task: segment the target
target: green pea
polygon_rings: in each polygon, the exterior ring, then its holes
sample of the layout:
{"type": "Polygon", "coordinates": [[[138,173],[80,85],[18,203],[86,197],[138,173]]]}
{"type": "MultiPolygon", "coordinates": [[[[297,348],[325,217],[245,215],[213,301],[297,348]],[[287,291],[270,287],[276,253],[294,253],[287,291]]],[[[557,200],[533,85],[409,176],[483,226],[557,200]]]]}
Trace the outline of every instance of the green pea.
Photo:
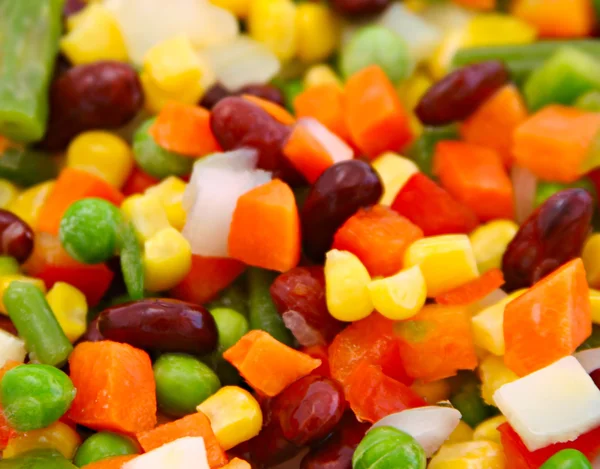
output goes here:
{"type": "Polygon", "coordinates": [[[241,337],[247,333],[249,329],[248,320],[240,313],[230,308],[224,308],[216,308],[210,311],[215,321],[217,327],[219,340],[218,343],[218,347],[221,352],[231,347],[237,343],[241,337]]]}
{"type": "Polygon", "coordinates": [[[237,280],[231,285],[225,289],[220,293],[219,297],[208,304],[206,308],[213,309],[223,307],[232,309],[246,317],[248,316],[248,295],[245,286],[246,280],[242,277],[237,280]]]}
{"type": "Polygon", "coordinates": [[[136,132],[133,139],[133,149],[134,159],[143,171],[152,176],[161,179],[165,178],[172,175],[177,176],[185,175],[190,173],[194,162],[194,158],[189,158],[167,150],[159,146],[149,132],[150,127],[154,124],[155,118],[151,118],[143,123],[136,132]]]}
{"type": "Polygon", "coordinates": [[[74,259],[87,264],[95,264],[103,262],[112,257],[117,249],[118,233],[121,222],[121,215],[119,209],[105,200],[96,198],[86,198],[74,202],[67,210],[61,220],[59,233],[62,246],[74,259]]]}
{"type": "Polygon", "coordinates": [[[31,364],[17,366],[6,373],[0,383],[0,401],[6,417],[11,427],[23,432],[47,427],[61,417],[69,408],[75,396],[76,391],[69,377],[62,371],[52,366],[37,364],[31,364]]]}
{"type": "Polygon", "coordinates": [[[406,433],[393,427],[383,426],[374,429],[368,432],[359,444],[354,453],[352,460],[352,469],[425,469],[426,465],[426,458],[424,450],[414,438],[406,433]]]}
{"type": "Polygon", "coordinates": [[[359,29],[349,42],[342,48],[340,58],[340,70],[346,79],[358,71],[371,65],[379,65],[393,83],[397,83],[409,76],[412,71],[413,66],[408,47],[403,38],[392,30],[381,26],[371,25],[359,29]]]}
{"type": "Polygon", "coordinates": [[[16,457],[2,460],[0,462],[0,469],[76,469],[76,467],[59,452],[55,450],[43,449],[26,452],[16,457]]]}
{"type": "Polygon", "coordinates": [[[0,256],[0,276],[5,275],[17,274],[20,272],[20,268],[19,264],[15,258],[8,256],[0,256]]]}
{"type": "Polygon", "coordinates": [[[86,439],[78,449],[75,455],[73,462],[79,467],[110,457],[123,455],[138,454],[140,451],[136,443],[128,437],[110,432],[99,432],[86,439]]]}
{"type": "Polygon", "coordinates": [[[493,414],[494,408],[485,404],[482,398],[479,383],[467,383],[455,394],[450,399],[452,405],[461,412],[464,421],[473,428],[493,414]]]}
{"type": "Polygon", "coordinates": [[[589,461],[584,454],[579,451],[572,449],[565,449],[555,454],[542,465],[540,469],[593,469],[589,461]]]}
{"type": "Polygon", "coordinates": [[[160,408],[167,414],[175,416],[183,416],[195,412],[198,405],[218,390],[221,386],[218,376],[206,365],[191,355],[171,353],[161,355],[153,366],[156,385],[157,400],[160,408]]]}

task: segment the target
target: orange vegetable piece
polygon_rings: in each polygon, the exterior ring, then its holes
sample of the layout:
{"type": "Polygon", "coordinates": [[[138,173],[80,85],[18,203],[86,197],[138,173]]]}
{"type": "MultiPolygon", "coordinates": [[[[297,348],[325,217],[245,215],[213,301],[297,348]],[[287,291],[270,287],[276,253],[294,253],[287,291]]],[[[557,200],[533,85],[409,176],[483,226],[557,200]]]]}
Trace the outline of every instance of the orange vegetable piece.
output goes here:
{"type": "Polygon", "coordinates": [[[331,374],[329,364],[328,347],[325,345],[313,345],[315,346],[305,347],[301,348],[300,351],[313,358],[321,360],[321,365],[310,374],[331,377],[331,374]]]}
{"type": "Polygon", "coordinates": [[[477,278],[467,283],[445,293],[435,298],[436,303],[446,305],[467,305],[473,303],[482,299],[495,290],[501,287],[504,283],[503,272],[499,269],[490,269],[477,278]]]}
{"type": "Polygon", "coordinates": [[[120,469],[127,462],[133,459],[139,455],[123,455],[121,456],[115,456],[107,458],[82,466],[86,469],[120,469]]]}
{"type": "Polygon", "coordinates": [[[345,87],[345,119],[353,141],[360,150],[368,157],[372,159],[386,151],[397,151],[403,148],[413,138],[408,114],[403,107],[393,85],[379,66],[373,65],[359,71],[349,78],[345,87]]]}
{"type": "Polygon", "coordinates": [[[423,237],[423,231],[407,219],[388,207],[377,205],[369,208],[361,209],[344,223],[336,232],[332,248],[351,252],[357,256],[368,270],[371,276],[390,276],[400,271],[403,265],[404,252],[410,244],[423,237]]]}
{"type": "Polygon", "coordinates": [[[271,101],[261,98],[257,96],[247,94],[243,94],[241,97],[257,105],[266,112],[279,122],[285,125],[291,125],[295,123],[295,119],[286,109],[279,105],[271,101]]]}
{"type": "Polygon", "coordinates": [[[76,346],[69,358],[70,376],[78,392],[68,413],[69,417],[76,423],[98,430],[107,430],[131,434],[151,429],[155,426],[157,409],[155,383],[151,360],[147,353],[126,344],[108,341],[83,342],[76,346]]]}
{"type": "Polygon", "coordinates": [[[494,10],[496,6],[496,0],[452,0],[457,4],[466,7],[481,10],[494,10]]]}
{"type": "Polygon", "coordinates": [[[195,158],[219,151],[220,147],[213,134],[210,125],[210,112],[202,107],[175,102],[169,102],[159,113],[149,132],[155,140],[157,144],[166,149],[177,153],[181,155],[195,158]]]}
{"type": "Polygon", "coordinates": [[[437,144],[434,157],[434,172],[440,179],[442,185],[452,196],[473,210],[477,217],[483,221],[501,218],[514,219],[514,203],[512,183],[506,171],[498,154],[489,148],[457,141],[442,141],[437,144]]]}
{"type": "Polygon", "coordinates": [[[224,451],[220,446],[212,429],[210,421],[206,415],[199,411],[172,422],[161,425],[153,429],[137,434],[136,436],[144,451],[148,452],[163,445],[184,437],[202,437],[204,440],[208,461],[211,468],[220,467],[227,463],[227,457],[224,451]]]}
{"type": "Polygon", "coordinates": [[[202,304],[211,300],[222,290],[231,284],[245,269],[245,264],[235,259],[210,257],[205,257],[197,255],[192,255],[192,263],[190,271],[182,281],[170,291],[171,295],[178,299],[185,301],[202,304]]]}
{"type": "Polygon", "coordinates": [[[122,189],[122,193],[126,196],[143,193],[147,189],[159,183],[160,180],[151,176],[144,172],[135,165],[124,185],[122,189]]]}
{"type": "Polygon", "coordinates": [[[551,104],[530,117],[515,130],[513,145],[513,152],[516,164],[526,168],[542,179],[567,183],[575,181],[586,171],[581,168],[593,140],[600,129],[600,113],[594,113],[582,111],[575,108],[551,104]]]}
{"type": "Polygon", "coordinates": [[[235,345],[224,352],[223,357],[233,365],[255,390],[268,396],[275,396],[291,383],[309,374],[321,365],[321,361],[289,347],[278,341],[264,331],[258,330],[253,330],[244,335],[235,345]]]}
{"type": "Polygon", "coordinates": [[[339,85],[331,83],[307,88],[301,93],[295,97],[293,104],[297,117],[313,117],[334,133],[344,140],[350,142],[351,138],[344,116],[344,93],[342,89],[339,85]]]}
{"type": "Polygon", "coordinates": [[[118,206],[119,206],[124,199],[123,194],[101,178],[85,171],[74,168],[68,167],[62,170],[40,212],[37,230],[56,235],[59,231],[59,227],[62,217],[70,205],[80,199],[95,197],[104,199],[118,206]]]}
{"type": "Polygon", "coordinates": [[[504,334],[506,349],[504,360],[506,365],[520,377],[544,367],[565,356],[572,354],[576,349],[591,333],[592,329],[589,291],[583,264],[580,258],[576,258],[554,271],[534,285],[525,293],[512,301],[505,307],[504,320],[504,334]]]}
{"type": "Polygon", "coordinates": [[[222,468],[225,469],[251,469],[251,465],[246,461],[242,459],[237,458],[233,458],[227,465],[222,468]]]}
{"type": "Polygon", "coordinates": [[[460,125],[460,131],[463,141],[488,147],[496,151],[502,158],[505,167],[509,168],[513,162],[512,147],[514,130],[527,119],[528,113],[523,99],[518,89],[514,85],[510,84],[504,86],[485,102],[467,119],[460,125]]]}
{"type": "Polygon", "coordinates": [[[300,257],[301,246],[300,224],[297,206],[293,192],[287,184],[277,178],[267,183],[253,189],[239,197],[231,222],[228,243],[228,249],[230,256],[251,265],[267,269],[285,272],[298,264],[300,257]]]}
{"type": "Polygon", "coordinates": [[[516,0],[510,10],[513,15],[529,23],[536,28],[541,37],[584,37],[591,34],[594,24],[595,17],[591,0],[516,0]]]}
{"type": "Polygon", "coordinates": [[[471,328],[471,317],[467,308],[460,306],[432,305],[426,305],[418,314],[408,320],[397,323],[395,327],[396,333],[399,340],[400,356],[409,376],[427,382],[434,381],[456,375],[459,370],[473,370],[477,365],[477,361],[471,328]]]}

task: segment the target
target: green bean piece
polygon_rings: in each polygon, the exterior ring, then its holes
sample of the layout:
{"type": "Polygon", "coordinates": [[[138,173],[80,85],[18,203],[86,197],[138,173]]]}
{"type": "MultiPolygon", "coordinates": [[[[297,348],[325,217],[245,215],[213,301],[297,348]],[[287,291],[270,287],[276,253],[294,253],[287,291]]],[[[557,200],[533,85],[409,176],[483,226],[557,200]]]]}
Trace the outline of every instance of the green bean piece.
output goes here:
{"type": "Polygon", "coordinates": [[[453,124],[448,126],[438,127],[428,127],[424,128],[422,133],[419,137],[407,150],[407,156],[412,159],[423,173],[432,178],[433,159],[435,152],[435,148],[438,142],[445,140],[459,140],[458,127],[453,124]]]}
{"type": "Polygon", "coordinates": [[[600,91],[591,91],[581,95],[574,103],[575,107],[585,111],[592,112],[600,112],[600,91]]]}
{"type": "Polygon", "coordinates": [[[121,247],[120,258],[121,269],[128,294],[131,300],[138,300],[144,298],[144,270],[142,256],[142,250],[135,232],[134,226],[130,222],[125,224],[121,227],[120,234],[120,243],[121,247]]]}
{"type": "Polygon", "coordinates": [[[382,426],[369,431],[361,441],[355,451],[352,460],[352,469],[425,469],[426,465],[426,459],[424,450],[414,438],[408,434],[393,427],[386,426],[382,426]]]}
{"type": "Polygon", "coordinates": [[[494,413],[494,408],[485,404],[481,395],[480,384],[468,382],[458,392],[451,396],[450,401],[455,408],[461,412],[462,418],[467,424],[473,428],[489,417],[494,413]]]}
{"type": "Polygon", "coordinates": [[[562,190],[570,188],[580,188],[588,191],[596,200],[596,190],[593,183],[587,178],[583,178],[579,180],[569,184],[555,182],[539,181],[536,186],[536,192],[534,202],[534,207],[536,208],[547,200],[551,196],[562,190]]]}
{"type": "Polygon", "coordinates": [[[555,454],[542,465],[540,469],[592,469],[592,466],[584,454],[577,450],[573,449],[565,449],[555,454]]]}
{"type": "Polygon", "coordinates": [[[237,279],[234,283],[222,291],[218,298],[207,305],[207,308],[210,310],[222,307],[233,309],[247,318],[248,316],[248,296],[246,290],[246,280],[243,276],[237,279]]]}
{"type": "Polygon", "coordinates": [[[22,432],[45,428],[63,416],[69,408],[75,396],[76,391],[69,377],[62,371],[52,366],[46,365],[29,364],[18,366],[6,372],[0,383],[0,401],[6,418],[11,427],[22,432]]]}
{"type": "Polygon", "coordinates": [[[73,460],[74,464],[80,467],[109,457],[126,455],[139,454],[141,449],[138,446],[131,438],[115,433],[104,431],[93,434],[87,438],[78,449],[73,460]]]}
{"type": "Polygon", "coordinates": [[[20,267],[18,261],[14,257],[8,256],[0,256],[0,276],[5,275],[18,274],[20,271],[20,267]]]}
{"type": "Polygon", "coordinates": [[[0,469],[77,469],[77,466],[74,465],[69,461],[59,452],[55,450],[44,449],[42,450],[34,450],[18,456],[14,458],[4,459],[0,461],[0,469]]]}
{"type": "Polygon", "coordinates": [[[252,330],[259,329],[267,332],[276,339],[287,345],[292,345],[293,341],[293,337],[291,333],[285,326],[282,318],[279,314],[272,300],[269,289],[276,276],[275,273],[263,269],[255,268],[249,268],[248,273],[249,309],[250,327],[252,330]]]}
{"type": "Polygon", "coordinates": [[[16,148],[8,148],[2,154],[0,158],[0,177],[11,181],[16,184],[24,187],[28,187],[51,179],[56,177],[58,173],[58,169],[54,160],[48,155],[28,149],[16,148]]]}
{"type": "Polygon", "coordinates": [[[3,299],[6,309],[19,334],[24,340],[32,361],[59,367],[65,363],[73,348],[55,317],[42,291],[32,284],[19,281],[12,281],[4,293],[3,299]]]}

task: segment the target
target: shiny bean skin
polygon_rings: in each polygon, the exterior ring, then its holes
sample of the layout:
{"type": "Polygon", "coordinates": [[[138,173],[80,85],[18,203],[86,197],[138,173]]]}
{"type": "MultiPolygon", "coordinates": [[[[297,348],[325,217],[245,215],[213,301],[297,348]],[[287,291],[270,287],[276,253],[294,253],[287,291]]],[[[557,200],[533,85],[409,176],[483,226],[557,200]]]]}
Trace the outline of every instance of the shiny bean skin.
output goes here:
{"type": "Polygon", "coordinates": [[[489,61],[463,67],[451,73],[429,88],[416,107],[415,112],[423,124],[434,126],[446,125],[467,118],[486,100],[490,97],[509,80],[509,74],[503,63],[498,61],[489,61]]]}
{"type": "Polygon", "coordinates": [[[214,320],[210,314],[203,306],[170,299],[146,299],[118,305],[107,309],[100,314],[98,325],[100,333],[107,339],[119,342],[123,342],[142,349],[164,352],[183,352],[195,354],[206,354],[211,352],[217,347],[218,335],[214,320]]]}
{"type": "Polygon", "coordinates": [[[97,317],[89,323],[87,327],[86,331],[83,336],[79,340],[79,342],[83,342],[87,341],[94,342],[105,340],[102,334],[100,333],[98,323],[100,317],[97,317]]]}
{"type": "Polygon", "coordinates": [[[202,98],[199,104],[206,109],[212,110],[217,103],[233,94],[224,87],[218,83],[216,83],[208,89],[202,98]]]}
{"type": "Polygon", "coordinates": [[[384,10],[389,4],[391,0],[332,0],[332,5],[334,9],[344,16],[353,17],[359,17],[365,15],[375,14],[384,10]]]}
{"type": "Polygon", "coordinates": [[[337,163],[325,170],[312,187],[301,210],[301,220],[304,246],[306,254],[315,261],[322,261],[326,252],[330,249],[335,234],[339,227],[359,209],[377,203],[383,194],[381,179],[369,164],[359,160],[351,160],[337,163]]]}
{"type": "Polygon", "coordinates": [[[86,130],[119,128],[135,117],[143,103],[143,92],[135,69],[125,63],[110,61],[103,61],[74,67],[63,73],[52,83],[50,94],[50,115],[47,134],[41,145],[46,149],[52,151],[64,149],[74,136],[86,130]]]}
{"type": "Polygon", "coordinates": [[[30,226],[20,218],[7,210],[0,209],[0,242],[1,254],[14,257],[19,263],[23,263],[30,255],[33,249],[34,243],[34,233],[30,226]]]}
{"type": "Polygon", "coordinates": [[[563,264],[580,255],[585,241],[591,229],[590,223],[593,213],[593,200],[590,194],[582,189],[566,189],[555,194],[549,198],[528,217],[506,249],[503,258],[502,268],[506,283],[504,287],[509,291],[530,286],[563,264]]]}
{"type": "Polygon", "coordinates": [[[266,84],[252,84],[244,86],[236,93],[241,95],[246,94],[258,97],[274,103],[279,105],[283,107],[285,106],[285,99],[283,93],[276,87],[272,85],[266,84]]]}

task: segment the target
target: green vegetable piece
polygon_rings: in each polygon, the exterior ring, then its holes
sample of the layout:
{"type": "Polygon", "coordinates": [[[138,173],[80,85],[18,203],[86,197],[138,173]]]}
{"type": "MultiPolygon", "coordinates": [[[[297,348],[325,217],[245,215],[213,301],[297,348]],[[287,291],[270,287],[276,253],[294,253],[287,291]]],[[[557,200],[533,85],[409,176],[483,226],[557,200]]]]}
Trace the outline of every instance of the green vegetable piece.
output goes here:
{"type": "Polygon", "coordinates": [[[5,275],[18,274],[20,271],[20,267],[18,261],[14,258],[10,256],[0,256],[0,276],[5,275]]]}
{"type": "Polygon", "coordinates": [[[600,63],[591,56],[574,48],[565,47],[560,49],[539,68],[532,73],[526,82],[524,88],[524,95],[530,109],[535,111],[549,104],[555,103],[568,105],[573,103],[578,97],[587,92],[600,90],[600,63]]]}
{"type": "Polygon", "coordinates": [[[542,465],[540,469],[592,469],[592,466],[584,454],[577,450],[573,449],[565,449],[555,454],[542,465]]]}
{"type": "Polygon", "coordinates": [[[44,449],[31,451],[14,458],[4,459],[0,461],[0,469],[77,469],[77,467],[70,462],[59,452],[55,450],[44,449]]]}
{"type": "Polygon", "coordinates": [[[292,345],[293,341],[293,337],[291,333],[285,326],[282,318],[279,314],[272,300],[269,289],[276,275],[272,272],[257,268],[250,268],[247,273],[249,297],[249,309],[250,327],[252,330],[259,329],[267,332],[276,339],[287,345],[292,345]]]}
{"type": "Polygon", "coordinates": [[[118,232],[122,219],[119,209],[112,204],[102,199],[96,198],[85,198],[71,204],[61,219],[59,233],[62,246],[74,259],[87,264],[96,264],[106,261],[115,254],[118,240],[118,232]]]}
{"type": "Polygon", "coordinates": [[[276,80],[272,83],[276,86],[283,92],[285,103],[286,108],[293,113],[294,109],[293,103],[296,96],[300,94],[304,89],[303,83],[301,79],[296,78],[287,80],[279,79],[276,80]]]}
{"type": "Polygon", "coordinates": [[[0,157],[0,177],[11,181],[16,184],[24,187],[28,187],[48,180],[56,177],[58,173],[58,169],[55,162],[48,155],[28,149],[14,148],[7,148],[0,157]]]}
{"type": "Polygon", "coordinates": [[[353,37],[341,50],[339,67],[342,74],[346,79],[358,71],[371,65],[379,65],[394,84],[409,77],[412,71],[413,65],[407,44],[402,37],[390,29],[376,25],[360,28],[353,37]]]}
{"type": "Polygon", "coordinates": [[[426,457],[423,449],[413,437],[404,432],[393,427],[383,426],[374,429],[368,432],[359,444],[354,453],[352,460],[352,469],[425,469],[426,465],[426,457]]]}
{"type": "Polygon", "coordinates": [[[161,355],[155,363],[153,367],[156,384],[157,402],[162,411],[167,414],[179,417],[195,412],[198,405],[217,391],[221,386],[219,379],[215,373],[206,365],[191,355],[170,353],[161,355]]]}
{"type": "Polygon", "coordinates": [[[76,391],[69,377],[59,369],[48,365],[29,364],[18,366],[6,372],[0,383],[0,400],[5,416],[11,427],[23,432],[47,427],[64,415],[69,408],[75,396],[76,391]]]}
{"type": "Polygon", "coordinates": [[[0,41],[0,134],[17,141],[31,142],[40,140],[44,135],[48,118],[49,98],[49,85],[53,74],[55,59],[58,53],[62,24],[62,15],[64,0],[26,1],[0,0],[0,29],[2,33],[0,41]]]}
{"type": "Polygon", "coordinates": [[[30,283],[18,281],[12,281],[4,293],[3,299],[6,309],[19,334],[24,340],[32,361],[59,367],[65,363],[73,348],[55,317],[42,291],[30,283]]]}
{"type": "Polygon", "coordinates": [[[596,190],[592,182],[587,178],[583,178],[579,180],[569,184],[554,182],[538,181],[536,188],[536,192],[534,202],[534,207],[537,207],[546,201],[551,196],[560,191],[570,188],[580,188],[589,192],[592,197],[596,198],[596,190]]]}
{"type": "Polygon", "coordinates": [[[142,250],[135,232],[134,226],[130,222],[125,224],[121,227],[120,234],[120,243],[121,247],[120,258],[121,269],[128,294],[131,300],[138,300],[144,298],[144,271],[142,255],[142,250]]]}
{"type": "Polygon", "coordinates": [[[424,128],[422,133],[419,137],[407,150],[407,156],[412,159],[423,173],[432,178],[433,159],[437,143],[443,140],[459,140],[459,135],[457,126],[453,124],[448,126],[438,127],[428,127],[424,128]]]}
{"type": "Polygon", "coordinates": [[[592,332],[590,336],[578,347],[576,351],[578,352],[590,349],[600,348],[600,326],[593,323],[592,328],[592,332]]]}
{"type": "Polygon", "coordinates": [[[478,383],[466,383],[459,391],[450,398],[450,401],[455,408],[461,412],[462,418],[467,424],[473,428],[486,419],[494,414],[494,407],[485,404],[481,395],[480,387],[478,383]]]}
{"type": "Polygon", "coordinates": [[[131,439],[123,435],[104,431],[92,435],[83,442],[76,452],[73,462],[79,467],[110,457],[124,455],[139,454],[140,450],[137,444],[131,439]]]}
{"type": "Polygon", "coordinates": [[[245,286],[246,282],[246,279],[242,277],[237,280],[231,285],[222,291],[218,298],[207,305],[207,308],[211,310],[221,307],[230,308],[241,314],[247,318],[248,316],[248,297],[245,286]]]}
{"type": "Polygon", "coordinates": [[[600,91],[591,91],[582,95],[575,101],[574,106],[582,110],[590,112],[600,112],[600,91]]]}
{"type": "Polygon", "coordinates": [[[177,176],[185,175],[190,173],[195,160],[167,150],[159,146],[149,132],[150,127],[154,124],[156,118],[151,118],[143,123],[135,133],[133,140],[133,152],[135,160],[142,170],[148,174],[157,178],[162,179],[172,175],[177,176]]]}
{"type": "Polygon", "coordinates": [[[221,353],[236,344],[240,339],[244,335],[249,331],[249,325],[247,320],[241,313],[229,308],[215,308],[210,311],[215,321],[217,327],[219,340],[218,341],[218,349],[221,353]]]}

